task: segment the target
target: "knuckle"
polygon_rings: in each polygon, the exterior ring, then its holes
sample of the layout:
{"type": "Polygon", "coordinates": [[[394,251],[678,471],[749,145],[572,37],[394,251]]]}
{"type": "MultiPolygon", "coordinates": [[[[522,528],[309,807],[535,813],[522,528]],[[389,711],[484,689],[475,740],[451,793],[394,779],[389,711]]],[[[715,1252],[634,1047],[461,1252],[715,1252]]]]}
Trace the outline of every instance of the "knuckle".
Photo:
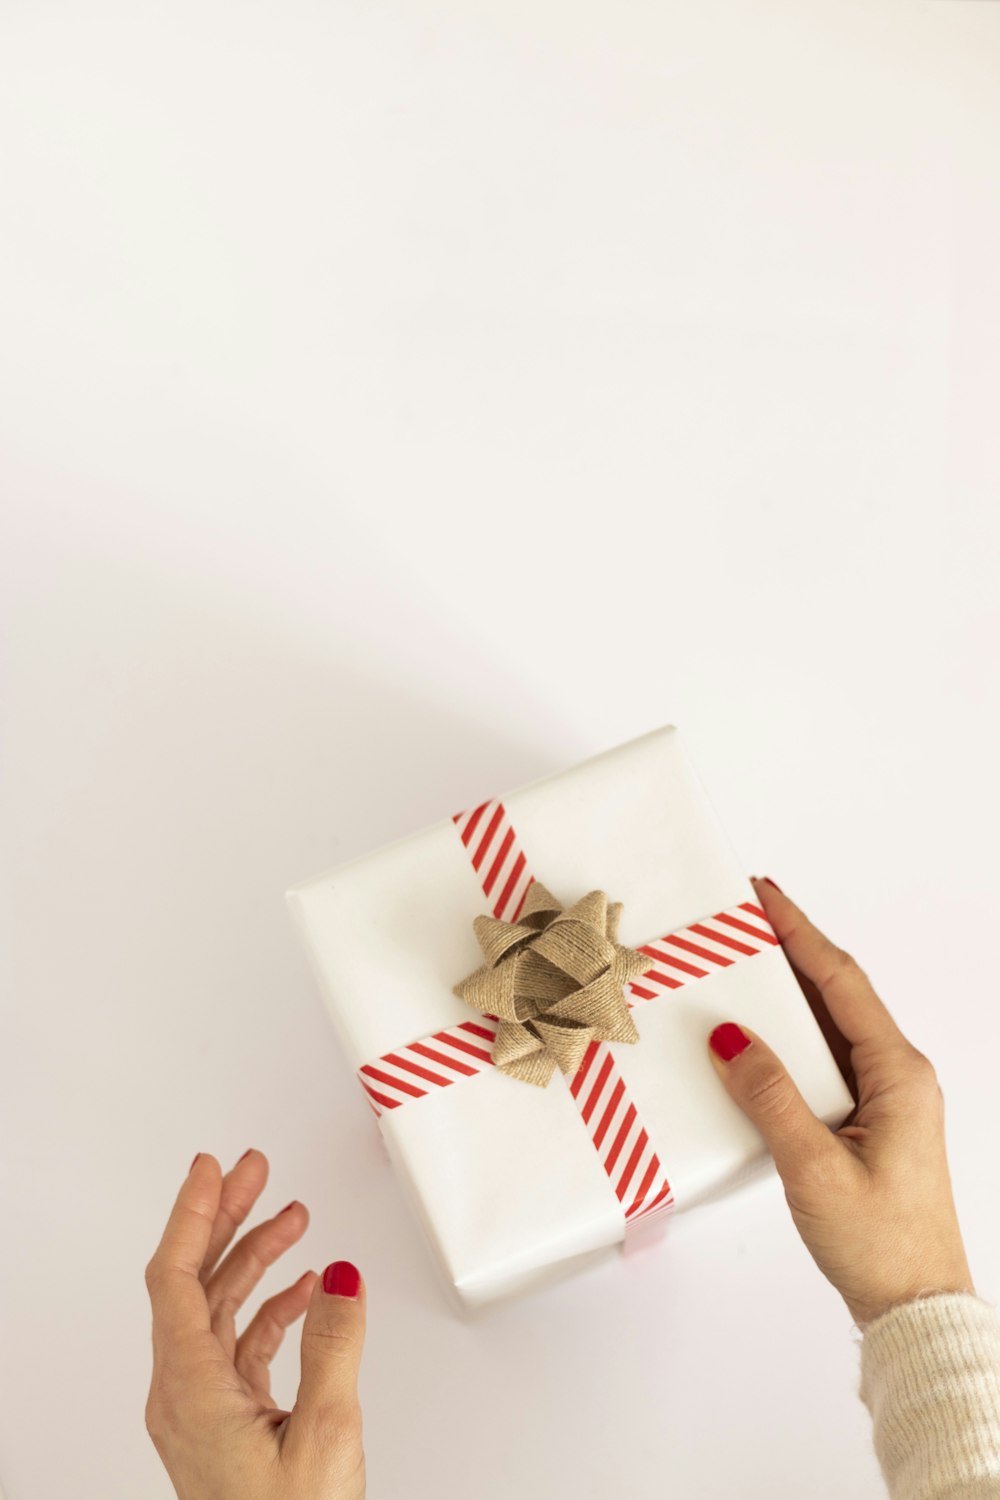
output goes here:
{"type": "Polygon", "coordinates": [[[275,1257],[262,1252],[261,1248],[268,1226],[263,1225],[242,1238],[233,1249],[220,1270],[219,1279],[219,1305],[234,1299],[237,1307],[241,1304],[250,1288],[258,1284],[268,1271],[275,1257]]]}
{"type": "MultiPolygon", "coordinates": [[[[249,1235],[242,1241],[242,1253],[245,1264],[258,1279],[262,1277],[269,1268],[270,1263],[260,1252],[258,1247],[260,1242],[260,1236],[249,1235]]],[[[269,1226],[261,1226],[262,1230],[269,1226]]]]}
{"type": "Polygon", "coordinates": [[[919,1089],[927,1101],[936,1101],[944,1099],[936,1070],[930,1059],[918,1049],[911,1046],[908,1059],[908,1068],[913,1086],[919,1089]]]}
{"type": "Polygon", "coordinates": [[[333,1436],[336,1443],[344,1447],[354,1447],[362,1441],[363,1422],[361,1406],[356,1394],[352,1394],[338,1405],[333,1422],[333,1436]]]}
{"type": "Polygon", "coordinates": [[[345,1447],[353,1449],[360,1449],[363,1445],[363,1419],[362,1410],[359,1402],[355,1396],[348,1404],[340,1417],[338,1437],[345,1447]]]}
{"type": "Polygon", "coordinates": [[[790,1081],[786,1073],[777,1068],[769,1067],[761,1072],[752,1082],[748,1097],[748,1102],[757,1116],[772,1120],[779,1118],[786,1113],[793,1100],[793,1093],[790,1081]]]}
{"type": "Polygon", "coordinates": [[[146,1404],[144,1415],[146,1429],[153,1442],[158,1445],[166,1438],[169,1424],[166,1410],[157,1390],[149,1394],[146,1404]]]}
{"type": "Polygon", "coordinates": [[[283,1343],[287,1325],[264,1303],[242,1335],[237,1339],[236,1348],[240,1359],[249,1362],[258,1362],[267,1365],[283,1343]]]}
{"type": "Polygon", "coordinates": [[[211,1310],[211,1323],[214,1331],[234,1320],[242,1304],[243,1299],[238,1293],[229,1292],[218,1296],[212,1303],[211,1310]]]}
{"type": "Polygon", "coordinates": [[[360,1341],[356,1331],[347,1327],[331,1325],[305,1329],[303,1333],[303,1343],[312,1347],[319,1353],[327,1357],[347,1356],[356,1350],[360,1341]]]}
{"type": "Polygon", "coordinates": [[[821,1192],[825,1201],[840,1197],[849,1190],[853,1190],[857,1180],[857,1161],[842,1146],[831,1133],[826,1143],[811,1152],[805,1165],[812,1186],[821,1192]]]}
{"type": "Polygon", "coordinates": [[[270,1343],[275,1341],[280,1342],[284,1335],[287,1325],[287,1320],[281,1316],[282,1303],[276,1297],[261,1305],[257,1316],[258,1330],[261,1340],[270,1343]]]}
{"type": "Polygon", "coordinates": [[[863,975],[863,971],[857,960],[851,952],[837,944],[833,944],[831,958],[831,969],[834,974],[857,976],[863,975]]]}
{"type": "Polygon", "coordinates": [[[317,1445],[326,1453],[345,1456],[363,1451],[363,1421],[361,1408],[356,1394],[330,1398],[313,1406],[311,1410],[312,1427],[317,1445]]]}
{"type": "Polygon", "coordinates": [[[220,1213],[228,1222],[230,1230],[234,1231],[245,1222],[253,1207],[259,1192],[251,1190],[248,1185],[237,1182],[231,1182],[226,1184],[223,1202],[220,1206],[220,1213]]]}

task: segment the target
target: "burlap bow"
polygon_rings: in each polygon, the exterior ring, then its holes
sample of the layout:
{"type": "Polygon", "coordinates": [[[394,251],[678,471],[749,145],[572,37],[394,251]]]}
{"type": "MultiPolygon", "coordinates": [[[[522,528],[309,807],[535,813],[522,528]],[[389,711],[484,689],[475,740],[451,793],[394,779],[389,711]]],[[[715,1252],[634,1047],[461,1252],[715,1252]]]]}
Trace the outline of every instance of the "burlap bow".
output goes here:
{"type": "Polygon", "coordinates": [[[492,1061],[504,1074],[545,1087],[558,1066],[564,1074],[575,1074],[592,1039],[635,1043],[639,1038],[622,986],[651,967],[650,958],[616,942],[622,903],[609,903],[603,890],[592,891],[566,910],[537,879],[530,886],[521,912],[515,924],[481,914],[474,919],[474,930],[487,962],[454,987],[454,993],[476,1011],[498,1017],[499,1025],[492,1049],[492,1061]]]}

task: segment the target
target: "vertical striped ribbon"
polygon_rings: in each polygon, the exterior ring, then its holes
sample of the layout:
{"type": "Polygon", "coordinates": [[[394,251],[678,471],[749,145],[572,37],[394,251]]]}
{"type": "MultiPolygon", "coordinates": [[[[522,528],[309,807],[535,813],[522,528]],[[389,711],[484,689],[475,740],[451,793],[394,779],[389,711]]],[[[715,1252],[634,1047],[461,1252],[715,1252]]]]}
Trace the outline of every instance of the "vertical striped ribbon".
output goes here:
{"type": "MultiPolygon", "coordinates": [[[[658,1219],[675,1206],[669,1181],[607,1043],[592,1041],[568,1087],[624,1215],[627,1236],[636,1225],[658,1219]]],[[[638,947],[651,960],[650,969],[624,987],[628,1005],[648,1001],[779,944],[760,905],[745,901],[638,947]]],[[[491,1048],[497,1029],[496,1017],[465,1021],[398,1048],[361,1067],[358,1076],[376,1116],[492,1067],[491,1048]]],[[[490,801],[452,818],[495,917],[515,923],[534,878],[502,802],[490,801]]]]}

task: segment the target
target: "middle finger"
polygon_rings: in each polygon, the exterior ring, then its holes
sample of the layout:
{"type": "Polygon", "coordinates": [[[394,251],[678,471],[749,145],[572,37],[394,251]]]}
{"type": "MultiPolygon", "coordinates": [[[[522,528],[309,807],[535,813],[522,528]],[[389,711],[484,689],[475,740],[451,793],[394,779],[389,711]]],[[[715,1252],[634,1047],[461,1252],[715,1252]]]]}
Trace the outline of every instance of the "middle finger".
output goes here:
{"type": "Polygon", "coordinates": [[[220,1257],[232,1240],[237,1230],[245,1221],[268,1181],[269,1164],[264,1153],[252,1148],[246,1151],[230,1171],[223,1176],[219,1204],[209,1243],[200,1274],[203,1285],[209,1280],[220,1257]]]}

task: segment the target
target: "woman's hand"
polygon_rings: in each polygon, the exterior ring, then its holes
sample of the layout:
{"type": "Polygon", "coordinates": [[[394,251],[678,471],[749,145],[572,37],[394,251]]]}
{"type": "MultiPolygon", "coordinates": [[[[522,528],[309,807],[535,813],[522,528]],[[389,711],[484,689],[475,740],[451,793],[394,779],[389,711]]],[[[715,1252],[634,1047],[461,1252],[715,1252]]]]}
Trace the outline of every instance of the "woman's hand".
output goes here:
{"type": "Polygon", "coordinates": [[[729,1093],[761,1131],[773,1155],[796,1227],[818,1266],[842,1296],[859,1327],[894,1305],[931,1291],[974,1291],[955,1211],[945,1149],[942,1094],[931,1062],[906,1040],[855,959],[824,936],[774,883],[754,878],[755,889],[770,922],[807,995],[817,996],[848,1047],[858,1103],[847,1123],[834,1133],[812,1113],[778,1058],[755,1032],[730,1022],[714,1029],[710,1039],[712,1060],[729,1093]]]}
{"type": "Polygon", "coordinates": [[[199,1154],[180,1190],[159,1245],[145,1271],[153,1314],[153,1375],[146,1410],[146,1426],[181,1500],[359,1500],[366,1488],[357,1382],[365,1329],[365,1289],[357,1270],[347,1262],[335,1262],[319,1277],[312,1271],[264,1302],[241,1335],[236,1336],[235,1315],[269,1266],[305,1233],[309,1213],[298,1201],[249,1231],[220,1259],[266,1184],[269,1163],[260,1151],[249,1151],[225,1177],[213,1155],[199,1154]],[[269,1363],[289,1326],[304,1312],[300,1385],[292,1412],[276,1407],[270,1394],[269,1363]]]}

